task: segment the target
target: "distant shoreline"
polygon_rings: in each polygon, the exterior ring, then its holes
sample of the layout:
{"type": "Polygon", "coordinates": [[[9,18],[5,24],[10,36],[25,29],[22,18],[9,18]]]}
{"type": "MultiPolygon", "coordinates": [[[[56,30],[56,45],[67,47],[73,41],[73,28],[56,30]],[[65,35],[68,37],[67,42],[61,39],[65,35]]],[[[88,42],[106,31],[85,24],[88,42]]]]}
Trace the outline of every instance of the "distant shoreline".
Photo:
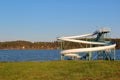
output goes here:
{"type": "MultiPolygon", "coordinates": [[[[16,41],[10,41],[0,42],[0,50],[59,50],[60,49],[59,46],[60,48],[60,43],[58,41],[48,42],[34,42],[26,41],[18,40],[16,41]]],[[[63,48],[65,49],[80,48],[80,44],[78,44],[70,42],[64,42],[64,45],[69,45],[66,47],[63,48]]],[[[112,38],[114,39],[108,39],[111,41],[116,43],[117,44],[116,49],[120,49],[120,39],[116,39],[112,38]]]]}
{"type": "Polygon", "coordinates": [[[0,49],[1,50],[60,50],[58,49],[0,49]]]}

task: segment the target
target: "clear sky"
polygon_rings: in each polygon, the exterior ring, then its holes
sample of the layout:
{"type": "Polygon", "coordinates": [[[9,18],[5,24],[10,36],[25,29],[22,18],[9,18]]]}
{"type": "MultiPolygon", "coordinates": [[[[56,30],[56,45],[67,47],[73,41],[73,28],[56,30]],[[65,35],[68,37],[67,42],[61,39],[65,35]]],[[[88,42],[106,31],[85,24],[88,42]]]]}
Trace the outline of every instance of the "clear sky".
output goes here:
{"type": "Polygon", "coordinates": [[[95,31],[97,28],[110,27],[112,31],[112,37],[119,38],[120,38],[120,0],[0,0],[0,41],[22,40],[33,41],[55,41],[57,37],[61,36],[65,36],[76,35],[87,33],[95,31]]]}

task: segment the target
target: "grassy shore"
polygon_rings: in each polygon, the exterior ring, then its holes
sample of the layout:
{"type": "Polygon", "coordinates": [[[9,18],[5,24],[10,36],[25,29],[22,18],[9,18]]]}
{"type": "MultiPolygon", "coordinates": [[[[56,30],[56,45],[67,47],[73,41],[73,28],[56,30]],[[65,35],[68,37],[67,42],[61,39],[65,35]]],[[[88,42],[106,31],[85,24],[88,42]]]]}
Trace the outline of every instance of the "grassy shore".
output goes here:
{"type": "Polygon", "coordinates": [[[0,62],[0,80],[120,80],[120,61],[75,61],[69,60],[71,61],[60,61],[42,62],[0,62]]]}

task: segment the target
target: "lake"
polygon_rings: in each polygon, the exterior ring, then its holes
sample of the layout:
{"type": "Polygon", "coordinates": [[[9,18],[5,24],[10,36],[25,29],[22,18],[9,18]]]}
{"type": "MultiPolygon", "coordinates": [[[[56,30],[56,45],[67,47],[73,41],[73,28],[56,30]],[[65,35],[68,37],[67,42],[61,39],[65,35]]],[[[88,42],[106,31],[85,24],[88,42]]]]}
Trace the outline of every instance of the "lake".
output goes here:
{"type": "MultiPolygon", "coordinates": [[[[47,61],[60,60],[60,50],[0,50],[0,62],[15,62],[30,61],[47,61]]],[[[116,50],[116,59],[119,60],[120,60],[120,50],[116,50]]]]}

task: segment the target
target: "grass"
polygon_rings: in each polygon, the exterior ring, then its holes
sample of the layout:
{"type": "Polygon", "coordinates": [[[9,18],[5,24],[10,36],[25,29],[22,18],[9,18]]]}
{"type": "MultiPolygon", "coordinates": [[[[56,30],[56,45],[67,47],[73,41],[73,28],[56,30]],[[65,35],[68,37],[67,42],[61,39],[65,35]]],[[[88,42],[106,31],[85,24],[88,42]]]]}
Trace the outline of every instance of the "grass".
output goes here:
{"type": "Polygon", "coordinates": [[[119,80],[120,72],[120,61],[75,61],[69,60],[71,61],[60,61],[42,62],[0,62],[0,80],[119,80]]]}

